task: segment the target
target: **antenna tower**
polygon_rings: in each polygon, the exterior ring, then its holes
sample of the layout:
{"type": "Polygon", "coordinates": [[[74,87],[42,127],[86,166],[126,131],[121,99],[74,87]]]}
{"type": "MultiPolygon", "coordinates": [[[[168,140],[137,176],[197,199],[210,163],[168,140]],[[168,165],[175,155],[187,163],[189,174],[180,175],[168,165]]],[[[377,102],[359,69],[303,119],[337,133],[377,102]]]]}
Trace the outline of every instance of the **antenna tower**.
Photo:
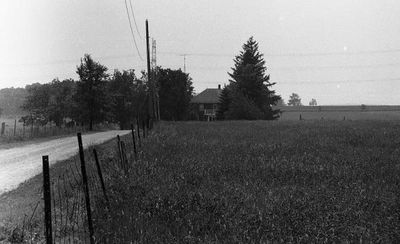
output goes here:
{"type": "Polygon", "coordinates": [[[152,45],[151,60],[151,67],[154,71],[157,67],[157,63],[156,48],[156,39],[155,41],[152,37],[152,45]]]}

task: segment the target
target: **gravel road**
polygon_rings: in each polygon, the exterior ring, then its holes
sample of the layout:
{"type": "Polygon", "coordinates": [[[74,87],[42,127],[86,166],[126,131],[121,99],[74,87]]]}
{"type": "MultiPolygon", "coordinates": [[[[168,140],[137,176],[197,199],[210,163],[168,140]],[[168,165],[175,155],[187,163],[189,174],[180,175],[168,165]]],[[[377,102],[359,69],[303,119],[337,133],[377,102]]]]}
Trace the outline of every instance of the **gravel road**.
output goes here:
{"type": "MultiPolygon", "coordinates": [[[[57,161],[68,159],[78,153],[78,144],[76,136],[62,138],[51,140],[44,142],[37,143],[9,149],[4,149],[0,150],[0,194],[16,188],[21,183],[42,172],[42,155],[49,155],[50,164],[53,164],[57,161]]],[[[114,130],[112,131],[102,132],[85,135],[82,135],[83,145],[86,149],[90,145],[94,145],[102,143],[119,135],[129,134],[130,130],[119,131],[121,130],[114,130]]]]}

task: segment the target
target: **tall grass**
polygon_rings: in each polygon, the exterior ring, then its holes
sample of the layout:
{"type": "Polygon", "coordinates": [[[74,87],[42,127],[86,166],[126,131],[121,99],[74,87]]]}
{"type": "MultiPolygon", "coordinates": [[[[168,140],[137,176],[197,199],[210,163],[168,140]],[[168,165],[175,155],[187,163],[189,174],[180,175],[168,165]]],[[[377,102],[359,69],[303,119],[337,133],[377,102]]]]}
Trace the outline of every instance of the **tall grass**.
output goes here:
{"type": "MultiPolygon", "coordinates": [[[[199,243],[222,243],[299,242],[400,242],[399,209],[400,171],[398,160],[400,156],[400,128],[398,122],[335,122],[331,121],[297,122],[259,122],[171,123],[163,123],[146,142],[140,160],[136,162],[128,177],[114,177],[109,184],[111,195],[111,210],[96,212],[96,230],[103,235],[104,240],[121,243],[136,241],[143,243],[172,243],[176,242],[199,243]]],[[[104,207],[98,202],[100,210],[104,207]]]]}

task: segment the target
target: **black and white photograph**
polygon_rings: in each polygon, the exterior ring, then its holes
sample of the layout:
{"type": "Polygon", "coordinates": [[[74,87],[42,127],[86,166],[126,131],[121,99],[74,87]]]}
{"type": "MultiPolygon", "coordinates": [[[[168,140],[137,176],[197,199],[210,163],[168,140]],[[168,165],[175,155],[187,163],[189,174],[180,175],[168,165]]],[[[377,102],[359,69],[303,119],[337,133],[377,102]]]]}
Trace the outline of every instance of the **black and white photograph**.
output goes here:
{"type": "Polygon", "coordinates": [[[213,0],[0,0],[0,244],[36,243],[119,244],[163,243],[212,244],[251,243],[400,243],[400,0],[213,0]]]}

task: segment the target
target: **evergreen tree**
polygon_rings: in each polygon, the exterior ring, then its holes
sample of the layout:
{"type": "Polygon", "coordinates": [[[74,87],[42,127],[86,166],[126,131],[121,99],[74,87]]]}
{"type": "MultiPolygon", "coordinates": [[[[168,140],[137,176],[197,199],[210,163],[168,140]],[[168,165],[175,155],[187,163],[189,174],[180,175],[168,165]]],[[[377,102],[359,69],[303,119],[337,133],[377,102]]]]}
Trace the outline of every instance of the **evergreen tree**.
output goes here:
{"type": "MultiPolygon", "coordinates": [[[[231,78],[229,87],[236,92],[232,92],[231,101],[232,102],[236,99],[243,100],[241,96],[235,98],[235,94],[241,94],[251,102],[246,104],[256,106],[256,109],[252,109],[252,111],[261,111],[260,117],[256,118],[255,119],[266,119],[270,120],[278,118],[279,114],[279,110],[274,110],[271,106],[276,104],[280,98],[280,96],[276,95],[274,90],[269,89],[276,83],[270,83],[270,77],[266,73],[267,70],[263,56],[258,50],[258,43],[251,36],[248,41],[243,45],[243,49],[238,56],[236,56],[234,60],[235,64],[232,70],[233,72],[229,74],[231,78]]],[[[233,108],[237,106],[229,106],[229,109],[233,108]]],[[[254,119],[251,115],[250,118],[244,118],[247,119],[254,119]]],[[[226,108],[226,105],[222,105],[223,109],[226,108]]],[[[231,112],[229,114],[237,114],[231,112]]]]}
{"type": "Polygon", "coordinates": [[[218,120],[224,120],[225,118],[225,113],[229,110],[229,106],[232,100],[230,94],[229,89],[230,87],[228,86],[230,85],[226,86],[222,89],[219,99],[219,104],[216,116],[218,120]]]}
{"type": "Polygon", "coordinates": [[[252,99],[250,99],[242,93],[240,92],[236,92],[233,97],[232,101],[229,105],[229,109],[224,114],[225,118],[231,120],[235,120],[239,119],[240,120],[244,119],[249,120],[254,120],[259,119],[263,117],[263,114],[261,110],[257,107],[252,99]]]}

